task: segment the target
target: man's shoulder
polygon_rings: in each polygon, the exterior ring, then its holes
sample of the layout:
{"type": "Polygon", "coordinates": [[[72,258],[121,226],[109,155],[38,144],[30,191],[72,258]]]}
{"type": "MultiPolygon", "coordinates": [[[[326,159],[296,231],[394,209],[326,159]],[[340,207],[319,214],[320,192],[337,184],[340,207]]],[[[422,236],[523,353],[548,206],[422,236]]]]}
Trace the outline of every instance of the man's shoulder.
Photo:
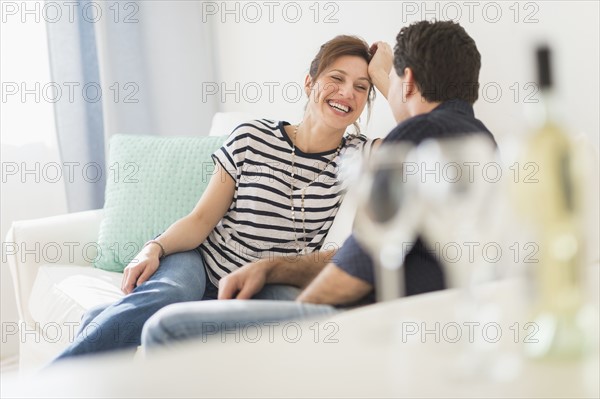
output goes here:
{"type": "Polygon", "coordinates": [[[420,137],[434,135],[439,130],[439,126],[433,121],[428,112],[427,114],[423,114],[412,117],[400,123],[385,137],[384,142],[409,141],[414,142],[418,142],[420,137]]]}
{"type": "Polygon", "coordinates": [[[489,130],[479,119],[475,118],[471,108],[467,108],[466,103],[454,102],[450,102],[443,107],[434,110],[430,112],[415,116],[408,119],[401,123],[389,133],[385,140],[386,142],[407,141],[417,144],[427,139],[436,139],[457,137],[474,134],[483,134],[490,137],[494,141],[493,136],[489,130]]]}

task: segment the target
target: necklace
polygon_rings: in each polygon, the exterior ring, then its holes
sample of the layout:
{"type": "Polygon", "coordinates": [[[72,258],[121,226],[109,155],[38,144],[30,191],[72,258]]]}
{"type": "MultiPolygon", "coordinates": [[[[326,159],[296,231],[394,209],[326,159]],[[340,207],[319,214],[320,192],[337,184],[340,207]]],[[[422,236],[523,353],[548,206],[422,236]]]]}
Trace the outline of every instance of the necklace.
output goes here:
{"type": "Polygon", "coordinates": [[[315,178],[305,185],[301,190],[301,200],[300,207],[302,223],[303,239],[304,245],[302,248],[298,241],[296,226],[295,208],[294,205],[293,196],[295,181],[294,167],[295,165],[295,154],[298,129],[301,123],[296,125],[294,130],[292,143],[291,160],[291,170],[290,193],[290,200],[292,221],[294,229],[294,236],[297,253],[300,255],[304,254],[307,244],[306,239],[305,216],[305,193],[307,188],[318,179],[321,175],[337,157],[340,153],[344,141],[343,137],[338,146],[334,155],[327,163],[324,167],[315,177],[315,178]]]}

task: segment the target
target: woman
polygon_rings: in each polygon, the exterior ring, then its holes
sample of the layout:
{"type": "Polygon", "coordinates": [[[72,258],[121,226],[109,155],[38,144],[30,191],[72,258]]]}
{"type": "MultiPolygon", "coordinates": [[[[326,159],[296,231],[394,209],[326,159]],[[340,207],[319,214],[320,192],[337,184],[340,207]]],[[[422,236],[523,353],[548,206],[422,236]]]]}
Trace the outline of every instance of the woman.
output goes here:
{"type": "MultiPolygon", "coordinates": [[[[124,271],[122,289],[127,295],[114,304],[91,309],[84,316],[80,330],[74,341],[57,359],[82,354],[139,346],[143,323],[160,309],[170,304],[217,298],[219,279],[247,264],[268,257],[278,256],[291,261],[297,255],[319,250],[338,210],[344,191],[335,175],[339,157],[350,151],[369,151],[374,143],[360,135],[344,136],[347,127],[355,123],[375,94],[369,74],[370,49],[363,40],[350,36],[338,36],[323,45],[311,64],[304,88],[309,99],[302,122],[294,125],[267,120],[258,120],[243,124],[234,130],[222,148],[213,154],[216,171],[199,201],[190,214],[172,224],[163,234],[148,243],[124,271]]],[[[268,286],[253,298],[293,299],[299,290],[286,286],[268,286]]],[[[378,56],[376,76],[386,76],[391,68],[391,51],[387,50],[388,57],[378,56]]],[[[387,94],[386,79],[382,79],[380,90],[387,94]]]]}

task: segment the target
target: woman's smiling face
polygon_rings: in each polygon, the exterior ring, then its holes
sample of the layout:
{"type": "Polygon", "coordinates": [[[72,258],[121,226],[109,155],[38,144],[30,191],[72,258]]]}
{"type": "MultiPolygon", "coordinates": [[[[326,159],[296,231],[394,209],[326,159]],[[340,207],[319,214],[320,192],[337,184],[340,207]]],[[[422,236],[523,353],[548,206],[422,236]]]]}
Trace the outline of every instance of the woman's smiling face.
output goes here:
{"type": "Polygon", "coordinates": [[[345,130],[347,126],[353,124],[361,115],[368,100],[371,84],[368,73],[368,64],[363,58],[356,56],[340,56],[314,80],[307,78],[305,88],[309,97],[309,103],[307,107],[315,116],[321,122],[332,128],[345,130]]]}

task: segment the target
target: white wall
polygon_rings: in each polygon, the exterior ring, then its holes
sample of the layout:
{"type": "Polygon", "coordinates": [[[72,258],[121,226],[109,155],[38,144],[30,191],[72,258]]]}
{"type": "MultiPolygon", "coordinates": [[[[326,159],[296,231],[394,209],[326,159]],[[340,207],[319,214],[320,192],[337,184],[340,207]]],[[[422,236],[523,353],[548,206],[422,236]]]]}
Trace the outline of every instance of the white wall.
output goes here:
{"type": "MultiPolygon", "coordinates": [[[[315,13],[314,2],[278,2],[269,21],[269,7],[265,2],[237,3],[237,15],[234,2],[225,6],[234,13],[226,13],[222,3],[204,3],[203,18],[214,24],[217,47],[218,80],[231,90],[238,81],[243,93],[238,103],[228,94],[220,105],[223,111],[239,110],[294,121],[301,117],[304,99],[296,103],[287,101],[281,90],[275,90],[274,101],[270,101],[265,82],[302,84],[310,62],[321,44],[338,34],[357,34],[369,42],[384,40],[393,44],[400,28],[417,19],[457,19],[475,40],[482,55],[481,86],[487,88],[486,96],[481,95],[475,107],[477,114],[495,134],[502,148],[502,140],[512,134],[521,135],[526,129],[523,99],[532,92],[524,87],[535,80],[532,48],[540,41],[548,40],[555,50],[558,90],[561,101],[560,116],[571,131],[590,135],[597,148],[599,125],[598,115],[599,53],[598,3],[585,1],[542,1],[518,3],[518,16],[514,2],[470,2],[419,2],[337,1],[318,3],[319,15],[315,13]],[[244,100],[243,86],[253,82],[264,87],[263,96],[255,103],[244,100]],[[288,22],[296,18],[296,9],[301,9],[302,15],[297,23],[288,22]],[[325,22],[327,15],[338,21],[325,22]],[[501,13],[497,22],[493,22],[497,17],[497,8],[501,13]],[[263,13],[258,20],[257,9],[263,13]],[[501,95],[497,96],[497,88],[501,88],[501,95]]],[[[368,132],[372,136],[384,136],[394,124],[385,102],[378,99],[368,132]]],[[[255,92],[248,92],[246,97],[253,99],[255,92]]]]}

